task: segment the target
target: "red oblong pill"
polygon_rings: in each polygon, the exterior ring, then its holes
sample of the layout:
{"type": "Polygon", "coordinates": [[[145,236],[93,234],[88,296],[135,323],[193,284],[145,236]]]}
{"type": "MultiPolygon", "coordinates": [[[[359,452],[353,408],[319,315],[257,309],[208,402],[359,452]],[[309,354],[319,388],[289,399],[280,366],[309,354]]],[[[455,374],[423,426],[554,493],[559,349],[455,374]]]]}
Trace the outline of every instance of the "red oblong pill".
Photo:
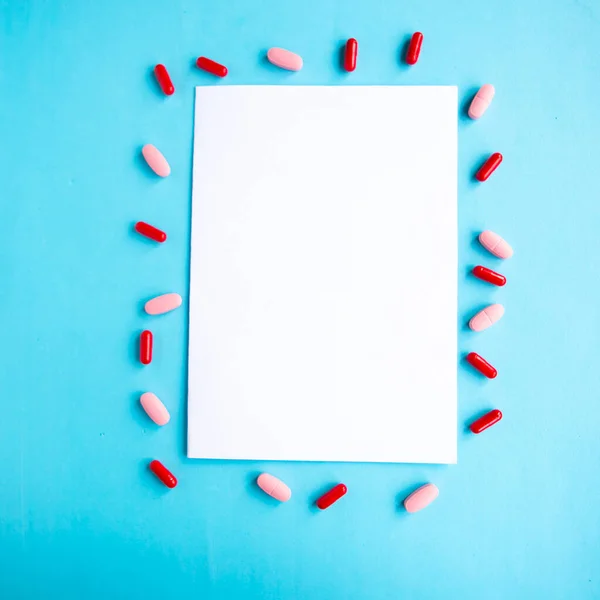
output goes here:
{"type": "Polygon", "coordinates": [[[358,47],[358,43],[355,38],[351,38],[347,40],[345,51],[344,60],[344,69],[349,72],[353,72],[355,70],[357,62],[358,47]]]}
{"type": "Polygon", "coordinates": [[[166,241],[167,237],[166,233],[151,225],[147,223],[143,222],[137,222],[134,227],[136,231],[140,234],[157,242],[162,243],[166,241]]]}
{"type": "Polygon", "coordinates": [[[164,485],[170,488],[175,488],[178,482],[176,477],[158,460],[154,460],[149,464],[149,468],[164,485]]]}
{"type": "Polygon", "coordinates": [[[153,342],[153,337],[152,332],[148,330],[144,330],[140,336],[140,362],[145,365],[150,364],[152,360],[153,342]]]}
{"type": "Polygon", "coordinates": [[[497,370],[482,357],[474,352],[472,352],[467,355],[466,359],[468,363],[488,378],[492,379],[497,376],[497,370]]]}
{"type": "Polygon", "coordinates": [[[341,483],[335,486],[319,498],[316,502],[317,507],[322,510],[326,509],[342,497],[347,493],[347,486],[341,483]]]}
{"type": "Polygon", "coordinates": [[[489,177],[497,168],[501,164],[503,157],[501,153],[494,153],[488,158],[476,173],[475,177],[478,181],[482,182],[486,181],[489,177]]]}
{"type": "Polygon", "coordinates": [[[501,411],[497,409],[494,409],[481,417],[475,421],[470,425],[470,429],[473,433],[478,434],[482,432],[486,429],[490,427],[501,420],[503,415],[501,411]]]}
{"type": "Polygon", "coordinates": [[[420,32],[415,32],[412,37],[407,51],[406,57],[406,61],[409,65],[413,65],[417,63],[420,53],[423,40],[423,34],[420,32]]]}
{"type": "Polygon", "coordinates": [[[154,70],[156,78],[164,94],[169,96],[174,93],[175,89],[169,74],[165,66],[161,64],[157,64],[154,70]]]}
{"type": "Polygon", "coordinates": [[[224,66],[210,59],[201,56],[197,59],[196,63],[197,67],[201,69],[219,77],[224,77],[228,74],[228,69],[224,66]]]}
{"type": "Polygon", "coordinates": [[[506,277],[492,270],[479,265],[474,267],[472,271],[473,275],[480,279],[497,286],[504,286],[506,283],[506,277]]]}

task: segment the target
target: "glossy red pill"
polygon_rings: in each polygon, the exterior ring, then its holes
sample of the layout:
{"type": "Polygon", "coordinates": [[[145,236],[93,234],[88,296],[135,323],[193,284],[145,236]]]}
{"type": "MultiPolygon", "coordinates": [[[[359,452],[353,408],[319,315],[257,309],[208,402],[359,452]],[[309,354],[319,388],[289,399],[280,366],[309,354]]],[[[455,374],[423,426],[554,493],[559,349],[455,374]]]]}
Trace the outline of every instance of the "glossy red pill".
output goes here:
{"type": "Polygon", "coordinates": [[[420,53],[423,40],[423,34],[419,32],[415,32],[412,37],[407,51],[406,58],[406,62],[410,65],[416,64],[419,58],[420,53]]]}
{"type": "Polygon", "coordinates": [[[480,279],[497,286],[504,286],[506,283],[506,277],[492,270],[485,267],[479,265],[479,266],[474,267],[472,271],[473,275],[480,279]]]}
{"type": "Polygon", "coordinates": [[[467,355],[466,359],[468,363],[487,377],[491,379],[495,378],[497,375],[497,370],[482,357],[476,353],[472,352],[467,355]]]}
{"type": "Polygon", "coordinates": [[[140,336],[140,359],[141,363],[145,365],[150,364],[152,360],[153,342],[153,337],[152,332],[148,330],[144,330],[140,336]]]}
{"type": "Polygon", "coordinates": [[[205,57],[199,57],[196,62],[197,67],[201,69],[219,77],[224,77],[227,75],[228,71],[226,67],[212,60],[205,57]]]}
{"type": "Polygon", "coordinates": [[[347,40],[345,49],[344,60],[344,69],[349,72],[353,72],[356,68],[357,63],[358,47],[358,43],[355,38],[351,38],[347,40]]]}
{"type": "Polygon", "coordinates": [[[475,176],[478,181],[482,182],[486,181],[489,177],[496,169],[501,163],[503,159],[503,155],[499,153],[495,153],[490,156],[480,168],[477,172],[475,176]]]}
{"type": "Polygon", "coordinates": [[[347,493],[347,486],[341,483],[332,488],[317,500],[316,503],[317,507],[322,510],[326,509],[342,497],[347,493]]]}
{"type": "Polygon", "coordinates": [[[497,409],[494,409],[481,417],[475,421],[470,425],[470,429],[473,433],[478,434],[482,432],[486,429],[490,427],[501,420],[503,415],[501,411],[497,409]]]}
{"type": "Polygon", "coordinates": [[[144,222],[137,222],[134,227],[137,232],[144,236],[153,240],[157,242],[162,243],[166,241],[167,237],[166,233],[162,231],[151,225],[144,222]]]}
{"type": "Polygon", "coordinates": [[[176,478],[162,463],[157,460],[154,460],[150,463],[149,468],[164,485],[170,488],[175,488],[178,482],[176,478]]]}
{"type": "Polygon", "coordinates": [[[175,90],[169,74],[165,66],[161,64],[157,64],[154,70],[156,78],[164,94],[169,96],[173,94],[175,90]]]}

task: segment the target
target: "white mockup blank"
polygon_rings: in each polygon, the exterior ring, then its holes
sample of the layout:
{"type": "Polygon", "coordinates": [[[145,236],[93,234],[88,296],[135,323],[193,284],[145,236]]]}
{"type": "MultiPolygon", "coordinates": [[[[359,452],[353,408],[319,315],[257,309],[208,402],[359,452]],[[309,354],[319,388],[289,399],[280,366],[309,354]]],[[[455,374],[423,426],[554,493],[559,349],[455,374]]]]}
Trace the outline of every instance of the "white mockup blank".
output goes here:
{"type": "Polygon", "coordinates": [[[188,455],[194,458],[323,461],[455,463],[457,455],[457,87],[343,86],[221,86],[196,88],[189,320],[188,455]]]}

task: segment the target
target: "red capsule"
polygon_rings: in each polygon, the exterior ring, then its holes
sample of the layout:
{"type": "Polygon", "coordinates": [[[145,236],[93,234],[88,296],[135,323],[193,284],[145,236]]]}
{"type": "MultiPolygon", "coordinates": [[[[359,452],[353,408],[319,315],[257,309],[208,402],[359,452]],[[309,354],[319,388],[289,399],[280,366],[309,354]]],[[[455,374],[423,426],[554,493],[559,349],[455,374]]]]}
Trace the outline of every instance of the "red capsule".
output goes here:
{"type": "Polygon", "coordinates": [[[423,34],[419,32],[415,32],[412,37],[407,51],[406,58],[406,62],[410,65],[416,64],[419,58],[422,43],[423,39],[423,34]]]}
{"type": "Polygon", "coordinates": [[[197,67],[201,69],[219,77],[224,77],[228,74],[228,69],[224,66],[212,60],[205,57],[199,57],[196,62],[197,67]]]}
{"type": "Polygon", "coordinates": [[[140,360],[142,364],[146,365],[151,363],[152,359],[153,341],[153,337],[152,332],[148,330],[144,330],[140,336],[140,360]]]}
{"type": "Polygon", "coordinates": [[[137,232],[144,236],[153,240],[157,242],[162,243],[166,241],[167,237],[166,233],[160,230],[155,227],[144,222],[137,222],[134,227],[137,232]]]}
{"type": "Polygon", "coordinates": [[[481,417],[475,421],[470,425],[470,429],[473,433],[478,434],[482,432],[486,429],[490,427],[501,420],[503,415],[501,411],[497,409],[494,409],[481,417]]]}
{"type": "Polygon", "coordinates": [[[153,460],[149,465],[150,469],[164,485],[170,488],[175,488],[178,482],[176,477],[160,462],[157,460],[153,460]]]}
{"type": "Polygon", "coordinates": [[[356,68],[357,61],[358,47],[358,43],[355,38],[351,38],[347,40],[345,51],[344,60],[344,69],[349,72],[353,72],[356,68]]]}
{"type": "Polygon", "coordinates": [[[466,359],[468,363],[487,377],[491,379],[495,378],[497,375],[497,370],[483,358],[476,353],[472,352],[467,355],[466,359]]]}
{"type": "Polygon", "coordinates": [[[157,64],[154,70],[156,78],[164,94],[169,96],[173,94],[175,89],[172,82],[168,72],[165,66],[161,64],[157,64]]]}
{"type": "Polygon", "coordinates": [[[317,507],[322,510],[326,509],[338,500],[347,493],[347,488],[344,484],[340,483],[335,486],[318,499],[316,502],[317,507]]]}
{"type": "Polygon", "coordinates": [[[482,182],[486,181],[489,177],[496,169],[501,163],[503,159],[502,153],[495,153],[490,156],[480,168],[477,172],[475,176],[478,181],[482,182]]]}
{"type": "Polygon", "coordinates": [[[473,275],[480,279],[497,286],[504,286],[506,283],[506,277],[492,270],[485,267],[479,265],[479,266],[474,267],[472,271],[473,275]]]}

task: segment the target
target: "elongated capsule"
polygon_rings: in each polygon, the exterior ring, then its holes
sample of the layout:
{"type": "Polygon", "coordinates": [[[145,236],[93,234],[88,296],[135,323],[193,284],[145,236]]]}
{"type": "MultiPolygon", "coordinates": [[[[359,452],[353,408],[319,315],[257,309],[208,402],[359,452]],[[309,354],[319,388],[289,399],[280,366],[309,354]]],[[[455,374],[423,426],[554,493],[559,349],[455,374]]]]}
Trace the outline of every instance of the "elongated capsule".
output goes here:
{"type": "Polygon", "coordinates": [[[170,419],[170,415],[166,407],[156,395],[150,392],[146,392],[140,396],[140,403],[143,408],[152,421],[158,425],[162,426],[168,423],[170,419]]]}
{"type": "Polygon", "coordinates": [[[160,315],[171,311],[181,306],[182,302],[182,299],[180,295],[176,293],[168,293],[153,298],[145,303],[145,312],[150,315],[160,315]]]}
{"type": "Polygon", "coordinates": [[[347,493],[347,488],[344,484],[340,483],[335,486],[319,498],[316,502],[317,507],[322,510],[325,510],[342,497],[347,493]]]}
{"type": "Polygon", "coordinates": [[[423,509],[433,502],[439,496],[439,489],[433,483],[429,483],[422,486],[407,496],[403,504],[408,513],[414,513],[423,509]]]}
{"type": "Polygon", "coordinates": [[[151,225],[147,223],[143,222],[137,222],[134,227],[137,232],[141,235],[160,243],[164,243],[166,241],[167,237],[166,233],[151,225]]]}
{"type": "Polygon", "coordinates": [[[423,40],[423,34],[420,32],[415,32],[412,37],[408,48],[406,56],[406,60],[407,64],[412,65],[416,64],[419,58],[420,53],[423,40]]]}
{"type": "Polygon", "coordinates": [[[197,59],[196,64],[198,68],[214,75],[222,78],[227,75],[228,71],[227,67],[216,62],[210,59],[201,56],[197,59]]]}
{"type": "Polygon", "coordinates": [[[478,181],[482,182],[486,181],[502,162],[503,158],[502,154],[497,152],[491,155],[484,163],[476,173],[475,177],[478,181]]]}
{"type": "Polygon", "coordinates": [[[273,64],[283,69],[293,71],[298,71],[302,69],[303,65],[303,59],[297,54],[285,49],[279,48],[270,48],[267,53],[267,59],[273,64]]]}
{"type": "Polygon", "coordinates": [[[475,352],[472,352],[467,355],[466,359],[468,363],[485,376],[490,379],[496,378],[497,374],[497,370],[489,363],[485,359],[475,352]]]}
{"type": "Polygon", "coordinates": [[[347,40],[345,51],[344,60],[344,69],[349,72],[353,72],[356,68],[357,63],[358,47],[358,43],[355,38],[351,38],[347,40]]]}
{"type": "Polygon", "coordinates": [[[514,254],[512,247],[500,236],[494,232],[489,230],[481,232],[478,238],[483,247],[495,256],[502,259],[509,259],[514,254]]]}
{"type": "Polygon", "coordinates": [[[178,482],[176,477],[158,460],[153,460],[149,465],[150,469],[164,485],[170,488],[175,488],[178,482]]]}
{"type": "Polygon", "coordinates": [[[142,149],[142,155],[151,169],[160,177],[167,177],[171,171],[170,165],[164,156],[156,147],[151,144],[146,144],[142,149]]]}
{"type": "Polygon", "coordinates": [[[472,272],[474,276],[482,280],[497,286],[504,286],[506,283],[506,277],[488,268],[479,265],[473,268],[472,272]]]}
{"type": "Polygon", "coordinates": [[[495,89],[493,85],[489,84],[484,84],[479,90],[471,102],[468,112],[468,116],[472,119],[479,119],[485,112],[493,100],[495,93],[495,89]]]}
{"type": "Polygon", "coordinates": [[[494,409],[481,417],[475,421],[470,425],[470,429],[473,433],[478,434],[482,432],[493,425],[501,420],[503,415],[501,411],[497,409],[494,409]]]}
{"type": "Polygon", "coordinates": [[[157,64],[154,70],[156,78],[164,94],[169,96],[174,93],[175,89],[169,74],[166,68],[163,64],[157,64]]]}
{"type": "Polygon", "coordinates": [[[479,312],[474,316],[473,316],[469,322],[470,329],[477,332],[482,331],[490,327],[502,318],[505,312],[504,307],[500,304],[492,304],[479,312]]]}
{"type": "Polygon", "coordinates": [[[292,493],[289,487],[284,482],[270,474],[262,473],[257,479],[257,484],[265,493],[282,502],[288,501],[291,497],[292,493]]]}
{"type": "Polygon", "coordinates": [[[140,362],[145,365],[150,364],[152,360],[153,344],[153,337],[152,332],[148,330],[144,330],[140,336],[140,362]]]}

